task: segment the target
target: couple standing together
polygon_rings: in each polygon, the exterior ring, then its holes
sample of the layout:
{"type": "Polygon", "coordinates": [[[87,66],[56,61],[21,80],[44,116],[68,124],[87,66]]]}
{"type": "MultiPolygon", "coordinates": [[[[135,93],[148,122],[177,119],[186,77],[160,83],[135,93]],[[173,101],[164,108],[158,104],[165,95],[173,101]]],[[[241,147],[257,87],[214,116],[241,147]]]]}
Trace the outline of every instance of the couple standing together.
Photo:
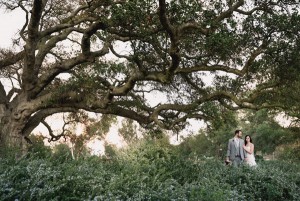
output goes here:
{"type": "Polygon", "coordinates": [[[228,147],[226,157],[226,163],[232,163],[233,166],[236,167],[242,164],[243,161],[250,166],[256,166],[256,164],[254,154],[254,145],[250,136],[248,135],[245,136],[245,142],[242,138],[242,132],[241,130],[237,130],[236,129],[234,138],[230,139],[228,143],[228,147]]]}

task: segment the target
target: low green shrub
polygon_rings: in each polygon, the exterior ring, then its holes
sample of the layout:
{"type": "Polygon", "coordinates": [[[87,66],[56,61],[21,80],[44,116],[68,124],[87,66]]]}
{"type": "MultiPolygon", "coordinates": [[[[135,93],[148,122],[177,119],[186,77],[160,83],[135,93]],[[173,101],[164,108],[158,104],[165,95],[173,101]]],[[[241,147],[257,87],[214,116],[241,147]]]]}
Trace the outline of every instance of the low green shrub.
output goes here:
{"type": "Polygon", "coordinates": [[[238,168],[226,166],[219,160],[212,158],[185,157],[176,148],[163,141],[151,142],[147,141],[136,144],[129,149],[118,153],[111,159],[102,159],[98,157],[79,158],[74,160],[60,150],[61,158],[55,154],[42,158],[38,153],[16,160],[5,158],[0,158],[0,200],[109,200],[205,200],[210,201],[243,200],[300,200],[300,164],[277,161],[261,161],[256,169],[245,166],[238,168]]]}

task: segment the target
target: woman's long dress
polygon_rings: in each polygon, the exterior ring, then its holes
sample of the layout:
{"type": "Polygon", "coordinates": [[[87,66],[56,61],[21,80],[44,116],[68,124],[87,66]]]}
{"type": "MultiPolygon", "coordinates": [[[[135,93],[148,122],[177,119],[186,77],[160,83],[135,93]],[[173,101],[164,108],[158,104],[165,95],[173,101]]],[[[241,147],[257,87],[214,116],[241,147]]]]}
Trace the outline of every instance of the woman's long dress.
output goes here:
{"type": "Polygon", "coordinates": [[[255,161],[255,157],[253,153],[252,154],[248,153],[249,151],[250,153],[250,146],[246,146],[245,149],[247,152],[247,156],[246,163],[247,164],[252,167],[252,166],[256,166],[257,165],[255,161]]]}

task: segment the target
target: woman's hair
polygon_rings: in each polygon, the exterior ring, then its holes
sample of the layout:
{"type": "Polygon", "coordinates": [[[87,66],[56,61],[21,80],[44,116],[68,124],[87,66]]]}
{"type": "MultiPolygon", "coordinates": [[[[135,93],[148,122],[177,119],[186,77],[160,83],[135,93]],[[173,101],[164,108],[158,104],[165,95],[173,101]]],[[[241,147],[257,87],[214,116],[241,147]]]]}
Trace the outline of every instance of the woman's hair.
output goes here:
{"type": "Polygon", "coordinates": [[[246,146],[247,144],[246,138],[249,137],[250,139],[251,144],[252,143],[252,139],[250,135],[246,135],[245,137],[245,141],[244,142],[246,146]]]}

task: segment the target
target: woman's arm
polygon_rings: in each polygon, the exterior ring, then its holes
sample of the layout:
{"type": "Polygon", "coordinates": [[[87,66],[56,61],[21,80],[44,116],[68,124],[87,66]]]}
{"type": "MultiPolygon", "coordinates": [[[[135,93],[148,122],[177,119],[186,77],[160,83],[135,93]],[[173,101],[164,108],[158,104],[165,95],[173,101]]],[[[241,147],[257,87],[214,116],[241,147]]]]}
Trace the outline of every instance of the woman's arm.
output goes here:
{"type": "Polygon", "coordinates": [[[250,154],[254,153],[254,144],[250,144],[250,153],[249,151],[250,154]]]}

